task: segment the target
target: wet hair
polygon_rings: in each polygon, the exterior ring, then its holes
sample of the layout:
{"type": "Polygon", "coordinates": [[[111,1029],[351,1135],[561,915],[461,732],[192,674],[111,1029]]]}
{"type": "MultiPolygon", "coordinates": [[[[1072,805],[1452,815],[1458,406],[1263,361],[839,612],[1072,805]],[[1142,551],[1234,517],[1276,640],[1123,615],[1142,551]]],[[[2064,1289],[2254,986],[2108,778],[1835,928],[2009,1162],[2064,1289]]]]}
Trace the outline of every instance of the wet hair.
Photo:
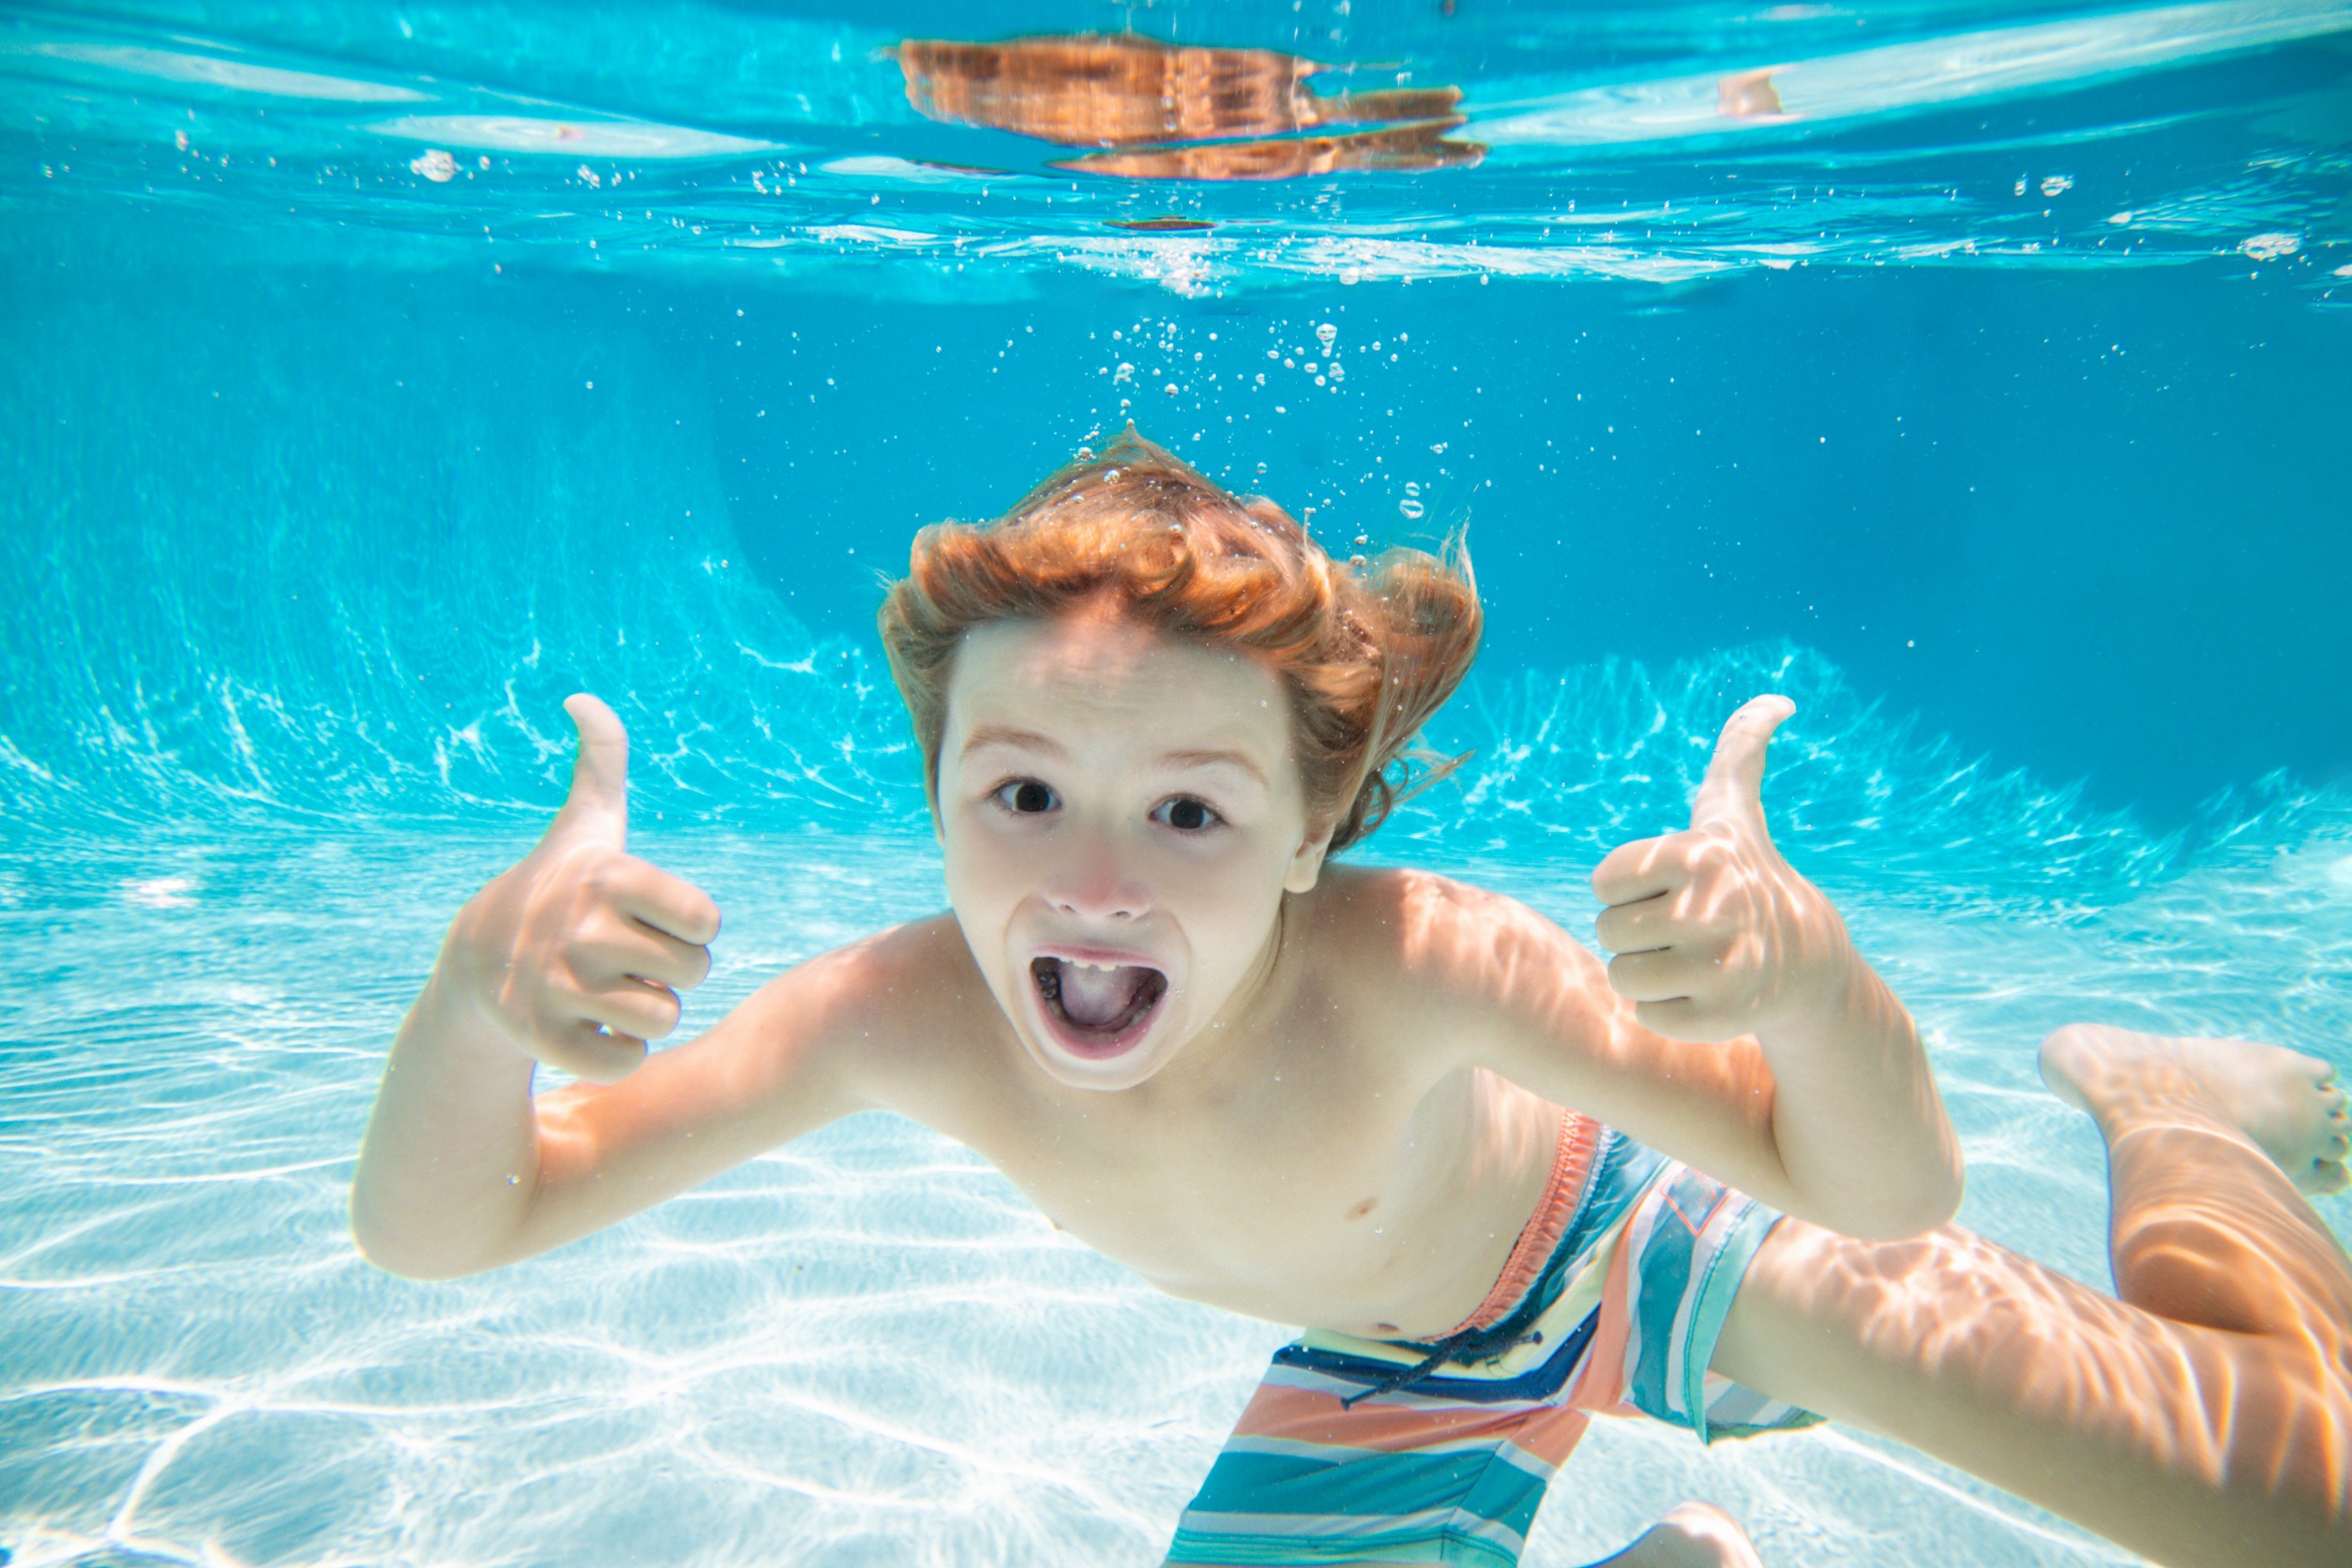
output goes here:
{"type": "Polygon", "coordinates": [[[1417,748],[1421,728],[1459,685],[1477,649],[1483,618],[1467,551],[1457,535],[1437,554],[1403,548],[1338,564],[1281,508],[1264,498],[1229,493],[1130,428],[1097,457],[1082,452],[993,523],[938,522],[915,536],[908,576],[891,584],[878,620],[890,668],[912,717],[934,807],[949,682],[962,636],[975,626],[1008,620],[1046,621],[1106,598],[1130,622],[1203,646],[1242,651],[1277,677],[1290,699],[1292,735],[1311,823],[1331,826],[1333,853],[1370,834],[1400,802],[1461,763],[1417,748]]]}

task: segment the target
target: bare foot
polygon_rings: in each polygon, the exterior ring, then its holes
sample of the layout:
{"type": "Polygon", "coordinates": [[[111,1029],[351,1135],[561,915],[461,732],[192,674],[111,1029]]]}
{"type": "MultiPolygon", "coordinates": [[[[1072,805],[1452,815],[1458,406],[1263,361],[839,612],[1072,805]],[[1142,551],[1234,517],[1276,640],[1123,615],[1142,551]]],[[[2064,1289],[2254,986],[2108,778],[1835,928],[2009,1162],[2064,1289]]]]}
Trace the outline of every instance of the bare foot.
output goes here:
{"type": "Polygon", "coordinates": [[[2150,1071],[2164,1066],[2181,1071],[2213,1098],[2222,1112],[2307,1194],[2341,1193],[2352,1185],[2345,1160],[2352,1150],[2352,1122],[2344,1090],[2334,1084],[2334,1067],[2318,1059],[2272,1045],[2225,1039],[2161,1037],[2102,1025],[2076,1024],[2057,1031],[2043,1043],[2040,1058],[2043,1076],[2054,1093],[2095,1116],[2100,1107],[2146,1087],[2150,1071]]]}
{"type": "Polygon", "coordinates": [[[1761,1561],[1741,1528],[1724,1511],[1703,1502],[1687,1501],[1673,1508],[1625,1549],[1590,1568],[1761,1568],[1761,1561]]]}

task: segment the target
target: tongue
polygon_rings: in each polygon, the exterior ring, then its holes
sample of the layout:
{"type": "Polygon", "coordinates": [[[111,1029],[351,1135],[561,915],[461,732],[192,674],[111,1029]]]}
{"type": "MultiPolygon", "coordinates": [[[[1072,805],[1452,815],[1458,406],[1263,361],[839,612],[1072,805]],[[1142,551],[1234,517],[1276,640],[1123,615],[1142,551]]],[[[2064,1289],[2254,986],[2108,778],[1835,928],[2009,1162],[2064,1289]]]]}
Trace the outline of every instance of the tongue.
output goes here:
{"type": "Polygon", "coordinates": [[[1060,1002],[1063,1015],[1079,1027],[1097,1029],[1112,1024],[1128,1010],[1149,971],[1130,965],[1106,971],[1059,962],[1060,1002]]]}

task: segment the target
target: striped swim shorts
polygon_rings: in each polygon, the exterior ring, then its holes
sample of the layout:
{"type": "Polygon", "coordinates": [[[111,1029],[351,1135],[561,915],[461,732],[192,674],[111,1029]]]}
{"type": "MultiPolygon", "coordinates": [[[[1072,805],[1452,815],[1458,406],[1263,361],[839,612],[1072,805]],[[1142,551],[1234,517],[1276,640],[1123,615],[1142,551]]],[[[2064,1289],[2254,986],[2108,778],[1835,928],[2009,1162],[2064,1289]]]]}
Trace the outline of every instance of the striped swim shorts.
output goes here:
{"type": "Polygon", "coordinates": [[[1748,1264],[1779,1215],[1752,1199],[1572,1112],[1564,1117],[1551,1183],[1486,1303],[1455,1333],[1432,1342],[1380,1341],[1313,1330],[1279,1351],[1180,1525],[1167,1559],[1172,1564],[1416,1563],[1506,1568],[1516,1563],[1546,1486],[1595,1414],[1646,1415],[1695,1430],[1703,1441],[1813,1425],[1821,1418],[1739,1386],[1708,1370],[1713,1347],[1748,1264]]]}

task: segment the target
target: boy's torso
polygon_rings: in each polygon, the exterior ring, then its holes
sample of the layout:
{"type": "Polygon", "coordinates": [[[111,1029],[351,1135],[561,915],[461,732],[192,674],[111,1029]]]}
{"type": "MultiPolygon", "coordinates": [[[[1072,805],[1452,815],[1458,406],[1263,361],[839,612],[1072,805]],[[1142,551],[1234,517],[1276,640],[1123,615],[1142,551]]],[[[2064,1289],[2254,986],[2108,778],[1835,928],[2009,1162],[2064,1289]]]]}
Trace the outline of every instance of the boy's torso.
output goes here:
{"type": "Polygon", "coordinates": [[[1173,1293],[1282,1323],[1310,1323],[1369,1336],[1434,1337],[1455,1325],[1481,1303],[1546,1186],[1559,1126],[1559,1108],[1461,1060],[1440,1009],[1411,987],[1394,875],[1334,869],[1317,894],[1291,900],[1274,980],[1231,1039],[1205,1033],[1143,1086],[1112,1093],[1067,1089],[1038,1073],[993,1005],[983,1016],[966,1000],[982,991],[952,918],[942,916],[910,934],[942,986],[914,985],[896,1000],[936,1016],[908,1048],[867,1055],[857,1073],[870,1099],[965,1142],[1004,1172],[1060,1227],[1173,1293]]]}

